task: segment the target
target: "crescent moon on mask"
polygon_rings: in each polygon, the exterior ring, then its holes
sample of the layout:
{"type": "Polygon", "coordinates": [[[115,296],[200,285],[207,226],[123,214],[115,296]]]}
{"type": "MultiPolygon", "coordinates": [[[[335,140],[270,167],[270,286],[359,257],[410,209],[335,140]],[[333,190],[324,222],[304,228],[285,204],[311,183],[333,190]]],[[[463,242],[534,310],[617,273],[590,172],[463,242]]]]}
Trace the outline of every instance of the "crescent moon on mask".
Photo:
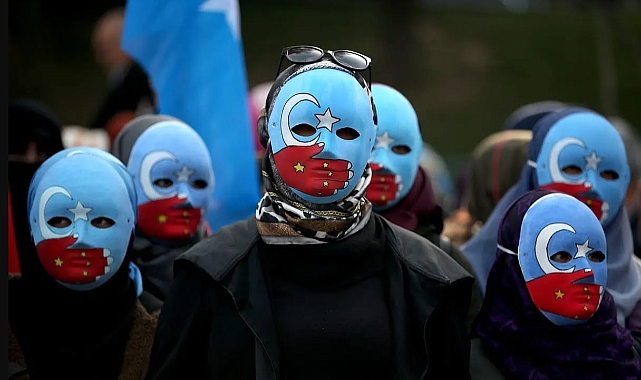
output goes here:
{"type": "Polygon", "coordinates": [[[535,252],[537,261],[542,270],[547,274],[552,273],[570,273],[574,271],[574,267],[568,269],[562,270],[554,266],[550,261],[548,254],[548,246],[550,241],[555,234],[560,231],[569,231],[573,233],[576,232],[573,227],[565,223],[554,223],[544,227],[539,233],[536,239],[535,246],[535,252]]]}
{"type": "Polygon", "coordinates": [[[174,194],[162,194],[155,189],[151,179],[151,170],[155,164],[163,160],[170,160],[177,161],[177,158],[171,153],[167,151],[155,151],[146,155],[143,159],[140,165],[140,182],[143,193],[151,200],[155,200],[170,197],[174,194]]]}
{"type": "Polygon", "coordinates": [[[303,101],[308,101],[314,103],[318,108],[320,105],[316,98],[312,95],[307,93],[301,93],[293,96],[287,100],[284,106],[280,121],[282,137],[286,146],[309,146],[313,145],[318,141],[320,136],[318,136],[314,139],[312,141],[306,142],[301,141],[295,138],[292,133],[289,124],[289,116],[294,107],[299,103],[303,101]]]}
{"type": "Polygon", "coordinates": [[[52,231],[47,225],[47,221],[45,219],[45,208],[50,198],[56,194],[61,194],[71,199],[72,199],[71,195],[67,190],[62,187],[58,186],[53,186],[46,189],[43,193],[40,198],[38,209],[38,219],[39,229],[43,239],[54,239],[66,237],[72,233],[73,229],[64,234],[57,234],[52,231]]]}
{"type": "Polygon", "coordinates": [[[564,183],[582,183],[585,179],[580,179],[577,181],[572,181],[567,179],[562,173],[559,167],[559,157],[563,149],[570,145],[577,145],[583,148],[587,147],[584,142],[576,138],[572,137],[567,137],[562,139],[561,139],[555,143],[550,151],[549,160],[549,169],[551,177],[553,182],[564,183]]]}

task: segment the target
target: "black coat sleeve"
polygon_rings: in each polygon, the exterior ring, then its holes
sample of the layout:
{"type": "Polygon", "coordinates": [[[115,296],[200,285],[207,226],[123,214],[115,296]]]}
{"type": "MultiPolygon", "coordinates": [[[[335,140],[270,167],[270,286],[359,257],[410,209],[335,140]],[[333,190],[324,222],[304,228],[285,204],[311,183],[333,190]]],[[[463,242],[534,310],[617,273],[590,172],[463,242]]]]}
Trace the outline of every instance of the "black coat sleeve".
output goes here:
{"type": "Polygon", "coordinates": [[[214,306],[212,287],[216,283],[202,270],[186,260],[180,260],[175,263],[175,276],[161,312],[158,323],[151,354],[147,380],[172,380],[184,378],[207,378],[207,362],[210,332],[211,328],[210,317],[214,306]]]}
{"type": "Polygon", "coordinates": [[[466,320],[468,315],[473,283],[471,276],[459,280],[447,286],[442,301],[434,311],[429,323],[434,327],[426,331],[426,339],[429,356],[429,364],[426,379],[458,379],[463,380],[470,379],[470,338],[467,331],[466,320]]]}

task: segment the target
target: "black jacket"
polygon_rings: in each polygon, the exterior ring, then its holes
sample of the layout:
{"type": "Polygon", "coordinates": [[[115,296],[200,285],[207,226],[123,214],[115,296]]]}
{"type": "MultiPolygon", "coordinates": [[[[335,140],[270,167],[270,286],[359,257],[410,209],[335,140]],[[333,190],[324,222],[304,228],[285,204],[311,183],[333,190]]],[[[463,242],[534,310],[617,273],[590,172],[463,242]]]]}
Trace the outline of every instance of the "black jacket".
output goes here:
{"type": "MultiPolygon", "coordinates": [[[[258,253],[258,245],[262,243],[253,217],[223,228],[188,251],[175,262],[175,279],[160,316],[147,379],[151,380],[191,378],[202,379],[260,379],[277,380],[279,376],[279,350],[269,297],[258,253]]],[[[384,228],[386,239],[387,291],[394,348],[392,379],[469,379],[469,365],[470,343],[465,326],[473,282],[472,277],[450,257],[428,241],[413,233],[390,224],[381,217],[373,215],[384,228]]]]}

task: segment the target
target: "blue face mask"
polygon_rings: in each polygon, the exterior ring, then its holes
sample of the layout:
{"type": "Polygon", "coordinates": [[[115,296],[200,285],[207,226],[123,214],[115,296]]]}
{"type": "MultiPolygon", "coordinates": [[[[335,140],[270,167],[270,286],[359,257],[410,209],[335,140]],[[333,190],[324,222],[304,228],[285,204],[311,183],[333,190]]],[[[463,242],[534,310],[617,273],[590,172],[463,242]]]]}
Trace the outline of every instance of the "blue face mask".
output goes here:
{"type": "Polygon", "coordinates": [[[139,136],[132,148],[128,164],[128,168],[134,180],[138,202],[138,227],[146,236],[164,240],[181,240],[190,238],[197,230],[203,214],[207,209],[214,187],[214,177],[209,152],[202,138],[190,127],[184,123],[176,120],[158,122],[147,129],[139,136]]]}
{"type": "Polygon", "coordinates": [[[56,158],[53,164],[45,163],[31,185],[30,192],[34,198],[29,203],[29,214],[31,231],[39,258],[46,271],[61,284],[71,289],[82,291],[94,289],[105,283],[118,271],[124,260],[136,220],[136,210],[135,199],[131,196],[126,182],[116,168],[114,163],[93,155],[80,153],[56,158]]]}
{"type": "Polygon", "coordinates": [[[371,182],[367,189],[366,195],[377,211],[383,210],[393,206],[403,198],[411,189],[417,174],[421,156],[423,144],[416,112],[410,102],[398,91],[388,86],[375,83],[372,87],[372,93],[377,110],[378,122],[376,141],[370,159],[370,164],[373,174],[371,182]]]}
{"type": "Polygon", "coordinates": [[[607,245],[603,228],[590,209],[575,198],[566,194],[554,193],[545,196],[533,203],[526,213],[522,222],[518,250],[518,260],[531,298],[536,307],[552,322],[558,325],[563,325],[583,323],[595,314],[600,304],[607,281],[607,245]]]}
{"type": "Polygon", "coordinates": [[[375,127],[369,90],[365,88],[349,73],[328,62],[321,62],[304,66],[284,83],[276,95],[268,119],[268,131],[275,167],[286,185],[300,198],[314,204],[328,204],[344,199],[356,186],[366,168],[375,137],[375,127]]]}
{"type": "Polygon", "coordinates": [[[536,164],[536,171],[538,183],[541,188],[559,191],[573,196],[588,205],[605,227],[611,222],[622,207],[630,180],[630,172],[623,142],[619,134],[611,123],[598,114],[587,112],[579,112],[562,118],[554,124],[544,138],[536,164]]]}

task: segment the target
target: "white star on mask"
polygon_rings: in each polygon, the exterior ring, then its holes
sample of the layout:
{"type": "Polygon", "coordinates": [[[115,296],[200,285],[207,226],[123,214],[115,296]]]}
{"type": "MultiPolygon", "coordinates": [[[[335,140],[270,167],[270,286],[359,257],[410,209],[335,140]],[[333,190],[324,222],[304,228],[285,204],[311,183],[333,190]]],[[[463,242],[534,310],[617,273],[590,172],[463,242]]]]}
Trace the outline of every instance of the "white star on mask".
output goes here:
{"type": "Polygon", "coordinates": [[[174,173],[177,177],[177,181],[180,182],[188,182],[190,177],[194,172],[194,170],[189,169],[185,166],[184,166],[178,171],[174,172],[174,173]]]}
{"type": "Polygon", "coordinates": [[[584,156],[584,158],[586,162],[586,169],[598,170],[597,169],[598,164],[602,161],[602,157],[598,156],[597,155],[595,151],[591,151],[593,152],[588,156],[584,156]]]}
{"type": "Polygon", "coordinates": [[[576,244],[577,252],[574,257],[575,259],[583,257],[586,257],[586,253],[587,254],[593,250],[593,248],[589,247],[589,239],[588,239],[582,244],[576,244]]]}
{"type": "Polygon", "coordinates": [[[87,214],[93,209],[84,207],[80,201],[78,201],[76,206],[74,207],[76,208],[67,209],[74,214],[74,222],[80,219],[88,221],[88,216],[87,214]]]}
{"type": "Polygon", "coordinates": [[[390,145],[396,141],[396,140],[390,137],[388,132],[386,131],[381,135],[376,137],[376,143],[375,148],[383,148],[388,150],[390,149],[390,145]]]}
{"type": "Polygon", "coordinates": [[[334,124],[340,121],[342,119],[336,118],[331,114],[331,112],[330,108],[327,108],[324,114],[315,114],[315,116],[319,121],[318,126],[317,124],[316,129],[325,128],[332,132],[332,128],[334,124]]]}

